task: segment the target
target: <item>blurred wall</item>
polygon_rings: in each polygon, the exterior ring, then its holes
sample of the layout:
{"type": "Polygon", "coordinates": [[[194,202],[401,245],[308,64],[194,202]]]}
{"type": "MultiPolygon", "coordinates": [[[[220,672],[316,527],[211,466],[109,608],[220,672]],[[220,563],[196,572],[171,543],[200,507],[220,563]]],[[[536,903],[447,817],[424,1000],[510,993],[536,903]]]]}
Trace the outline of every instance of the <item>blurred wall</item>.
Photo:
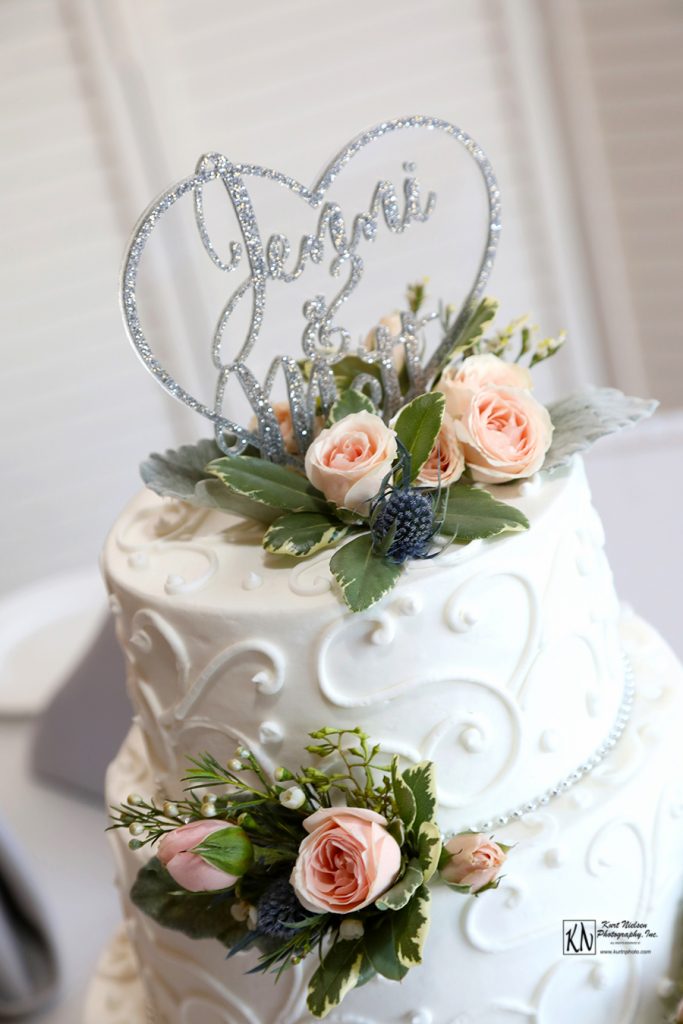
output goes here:
{"type": "MultiPolygon", "coordinates": [[[[127,344],[116,304],[119,266],[127,237],[142,208],[169,183],[190,173],[199,154],[210,149],[279,168],[307,181],[339,147],[366,125],[413,111],[440,115],[473,133],[491,158],[501,184],[504,208],[501,248],[490,289],[509,316],[531,309],[545,331],[569,330],[571,343],[540,375],[546,399],[589,381],[614,384],[679,405],[683,374],[681,261],[683,64],[683,5],[672,0],[428,0],[418,5],[401,0],[326,2],[311,0],[266,0],[250,5],[219,0],[5,0],[0,6],[1,199],[4,225],[0,287],[2,374],[0,465],[3,480],[1,589],[6,591],[49,573],[95,562],[105,531],[138,485],[137,464],[147,452],[210,432],[149,379],[127,344]]],[[[179,303],[202,299],[172,286],[156,311],[164,345],[193,368],[179,303]]]]}

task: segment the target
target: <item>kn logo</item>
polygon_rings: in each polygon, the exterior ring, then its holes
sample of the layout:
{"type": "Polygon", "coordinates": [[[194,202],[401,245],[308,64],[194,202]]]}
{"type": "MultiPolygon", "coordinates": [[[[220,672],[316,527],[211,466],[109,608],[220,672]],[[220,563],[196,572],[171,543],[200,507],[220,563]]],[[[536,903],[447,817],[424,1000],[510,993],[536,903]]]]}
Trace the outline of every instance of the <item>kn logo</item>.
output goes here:
{"type": "Polygon", "coordinates": [[[562,949],[564,955],[595,955],[597,951],[597,920],[585,919],[563,920],[562,935],[562,949]]]}

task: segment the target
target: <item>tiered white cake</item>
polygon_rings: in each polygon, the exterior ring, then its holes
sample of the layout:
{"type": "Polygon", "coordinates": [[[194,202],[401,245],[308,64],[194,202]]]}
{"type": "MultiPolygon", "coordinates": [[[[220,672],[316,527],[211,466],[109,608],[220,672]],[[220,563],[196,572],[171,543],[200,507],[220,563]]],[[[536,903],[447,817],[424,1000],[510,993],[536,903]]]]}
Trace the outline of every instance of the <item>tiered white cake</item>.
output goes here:
{"type": "MultiPolygon", "coordinates": [[[[328,568],[329,551],[301,563],[264,554],[258,531],[225,515],[142,494],[122,513],[105,547],[104,568],[136,713],[135,724],[108,776],[108,799],[117,804],[132,790],[153,793],[177,792],[187,756],[206,750],[225,760],[237,745],[248,745],[267,766],[300,762],[307,732],[322,725],[361,726],[385,749],[409,761],[431,758],[439,771],[439,824],[448,833],[472,826],[493,831],[504,843],[515,843],[499,893],[461,900],[435,885],[432,924],[423,962],[400,985],[376,979],[350,994],[328,1020],[348,1024],[510,1024],[527,1020],[543,1024],[657,1024],[662,1016],[659,998],[670,970],[678,902],[683,892],[683,784],[677,723],[683,709],[682,673],[670,651],[649,627],[620,611],[582,466],[577,459],[569,469],[504,488],[504,498],[526,512],[530,531],[450,550],[436,561],[410,562],[397,588],[369,612],[353,616],[341,604],[328,568]],[[637,920],[658,934],[636,954],[618,953],[604,940],[599,954],[563,955],[563,919],[637,920]]],[[[91,992],[88,1024],[300,1024],[311,1019],[304,1003],[310,964],[294,966],[276,984],[269,975],[246,975],[257,954],[244,952],[229,960],[218,941],[195,941],[160,927],[133,907],[126,895],[147,854],[128,850],[126,832],[112,833],[130,944],[120,939],[91,992]]]]}

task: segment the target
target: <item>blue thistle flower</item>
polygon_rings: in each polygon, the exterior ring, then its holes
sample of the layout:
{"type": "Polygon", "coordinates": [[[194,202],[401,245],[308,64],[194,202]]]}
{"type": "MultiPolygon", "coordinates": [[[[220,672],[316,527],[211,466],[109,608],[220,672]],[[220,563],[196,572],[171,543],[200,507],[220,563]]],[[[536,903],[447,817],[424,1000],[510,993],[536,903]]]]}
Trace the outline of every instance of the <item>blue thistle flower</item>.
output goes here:
{"type": "Polygon", "coordinates": [[[381,552],[391,561],[401,564],[409,558],[426,558],[430,542],[435,533],[434,506],[431,498],[416,488],[393,489],[387,497],[384,492],[380,495],[371,518],[371,531],[375,549],[381,552]]]}
{"type": "Polygon", "coordinates": [[[257,923],[258,932],[279,939],[290,939],[296,931],[287,925],[301,921],[308,915],[297,899],[295,892],[287,877],[281,877],[274,882],[264,893],[258,902],[257,907],[258,914],[257,923]]]}

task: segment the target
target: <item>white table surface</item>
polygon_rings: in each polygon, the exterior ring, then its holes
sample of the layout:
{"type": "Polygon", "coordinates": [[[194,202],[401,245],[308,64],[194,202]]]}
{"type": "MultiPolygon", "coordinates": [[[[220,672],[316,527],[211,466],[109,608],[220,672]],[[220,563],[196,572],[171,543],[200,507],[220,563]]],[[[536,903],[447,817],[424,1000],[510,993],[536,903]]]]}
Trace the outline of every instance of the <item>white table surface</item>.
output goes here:
{"type": "MultiPolygon", "coordinates": [[[[104,808],[37,782],[30,774],[28,760],[34,720],[0,717],[0,815],[24,845],[29,863],[41,885],[60,949],[63,982],[61,1000],[48,1011],[33,1018],[22,1018],[28,1024],[79,1024],[87,982],[101,952],[121,919],[113,880],[113,864],[105,835],[106,819],[104,808]]],[[[680,582],[683,577],[683,532],[680,525],[680,510],[683,506],[683,416],[673,415],[604,443],[586,460],[595,502],[606,526],[607,546],[619,593],[661,632],[683,658],[683,630],[681,620],[680,582]]]]}

